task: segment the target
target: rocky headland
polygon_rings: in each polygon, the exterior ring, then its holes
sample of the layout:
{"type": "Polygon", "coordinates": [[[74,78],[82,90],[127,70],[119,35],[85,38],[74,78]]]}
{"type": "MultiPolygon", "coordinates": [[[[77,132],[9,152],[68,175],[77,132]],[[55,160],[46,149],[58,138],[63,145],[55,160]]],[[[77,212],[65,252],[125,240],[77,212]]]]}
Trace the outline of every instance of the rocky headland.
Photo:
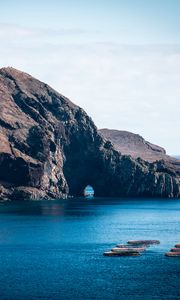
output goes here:
{"type": "Polygon", "coordinates": [[[180,166],[179,161],[178,162],[176,158],[180,158],[178,156],[172,157],[166,154],[166,150],[163,148],[157,145],[151,143],[147,141],[141,136],[138,134],[126,131],[110,129],[104,128],[105,129],[100,129],[99,131],[104,137],[112,142],[115,149],[124,155],[129,155],[133,158],[137,159],[139,157],[146,161],[150,162],[154,162],[159,160],[163,160],[171,162],[180,166]]]}
{"type": "Polygon", "coordinates": [[[79,107],[44,83],[23,72],[10,68],[1,68],[0,73],[0,199],[4,200],[9,199],[15,200],[60,198],[70,196],[81,196],[86,185],[90,184],[94,188],[96,196],[163,197],[180,197],[180,172],[179,167],[170,163],[164,159],[152,162],[128,155],[124,155],[106,138],[99,132],[90,117],[79,107]]]}

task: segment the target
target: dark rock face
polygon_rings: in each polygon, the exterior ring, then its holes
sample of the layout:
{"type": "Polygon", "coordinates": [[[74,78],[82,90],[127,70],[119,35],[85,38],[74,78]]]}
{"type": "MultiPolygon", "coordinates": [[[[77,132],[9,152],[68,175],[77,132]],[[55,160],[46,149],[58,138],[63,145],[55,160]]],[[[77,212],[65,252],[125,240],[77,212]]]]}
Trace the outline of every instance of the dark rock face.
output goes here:
{"type": "Polygon", "coordinates": [[[142,159],[150,163],[160,164],[158,165],[164,164],[164,167],[168,173],[168,169],[174,172],[178,175],[180,172],[180,162],[177,157],[172,157],[166,154],[166,150],[161,147],[153,144],[147,141],[141,136],[127,131],[123,131],[110,129],[100,129],[99,131],[105,139],[111,141],[115,149],[124,155],[130,155],[134,159],[142,159]]]}
{"type": "Polygon", "coordinates": [[[95,189],[96,196],[119,196],[180,197],[180,172],[163,161],[152,163],[146,162],[140,159],[136,160],[115,150],[110,141],[103,138],[92,121],[83,110],[45,84],[33,78],[29,75],[11,68],[2,68],[0,72],[0,199],[25,199],[58,198],[70,195],[78,196],[82,194],[85,187],[89,184],[95,189]]]}

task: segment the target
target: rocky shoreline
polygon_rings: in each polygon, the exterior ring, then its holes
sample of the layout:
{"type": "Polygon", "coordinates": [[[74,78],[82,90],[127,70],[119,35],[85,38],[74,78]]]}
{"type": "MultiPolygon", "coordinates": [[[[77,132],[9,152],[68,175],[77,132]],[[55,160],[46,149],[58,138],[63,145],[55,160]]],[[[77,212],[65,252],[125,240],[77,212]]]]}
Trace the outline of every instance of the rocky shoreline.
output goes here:
{"type": "Polygon", "coordinates": [[[112,197],[147,197],[176,198],[180,197],[180,172],[174,167],[169,165],[163,160],[152,163],[139,159],[135,159],[127,155],[123,155],[116,150],[110,141],[101,136],[90,117],[79,107],[44,83],[39,81],[27,74],[12,68],[1,68],[0,73],[0,187],[0,200],[51,199],[57,199],[72,196],[81,196],[85,187],[89,184],[95,189],[95,196],[112,197]]]}

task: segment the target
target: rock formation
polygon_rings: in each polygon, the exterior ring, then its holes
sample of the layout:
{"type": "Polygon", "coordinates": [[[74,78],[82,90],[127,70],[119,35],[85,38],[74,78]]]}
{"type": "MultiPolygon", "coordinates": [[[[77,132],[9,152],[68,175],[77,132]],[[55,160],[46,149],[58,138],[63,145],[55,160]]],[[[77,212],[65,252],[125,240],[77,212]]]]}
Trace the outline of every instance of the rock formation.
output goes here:
{"type": "Polygon", "coordinates": [[[127,131],[123,131],[110,129],[100,129],[99,131],[102,136],[108,140],[111,141],[115,149],[124,155],[130,155],[132,158],[137,159],[139,158],[144,160],[150,163],[154,163],[163,162],[166,166],[166,168],[173,170],[178,174],[180,173],[180,162],[178,158],[180,157],[176,156],[172,157],[168,155],[167,156],[165,149],[159,146],[153,144],[147,141],[141,136],[139,134],[135,134],[127,131]]]}
{"type": "Polygon", "coordinates": [[[116,130],[110,129],[100,129],[99,131],[104,137],[112,142],[114,146],[117,151],[121,152],[121,154],[128,155],[132,156],[133,158],[137,158],[139,157],[149,162],[154,162],[158,160],[175,161],[173,162],[179,163],[174,158],[167,155],[165,149],[159,146],[153,144],[147,141],[141,136],[139,134],[135,134],[127,131],[116,130]]]}
{"type": "Polygon", "coordinates": [[[84,188],[89,184],[94,188],[96,196],[123,196],[180,197],[180,172],[176,169],[162,161],[151,163],[122,154],[115,150],[111,142],[102,137],[90,117],[79,107],[44,83],[40,82],[29,75],[11,68],[1,68],[0,73],[0,199],[33,199],[66,197],[70,195],[77,196],[82,195],[84,188]]]}

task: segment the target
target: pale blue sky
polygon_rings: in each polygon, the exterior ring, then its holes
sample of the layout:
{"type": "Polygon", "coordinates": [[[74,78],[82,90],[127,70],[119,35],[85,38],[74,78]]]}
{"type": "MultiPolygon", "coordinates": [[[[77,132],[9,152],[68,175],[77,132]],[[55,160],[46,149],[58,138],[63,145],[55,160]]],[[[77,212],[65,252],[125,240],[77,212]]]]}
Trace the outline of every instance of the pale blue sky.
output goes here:
{"type": "Polygon", "coordinates": [[[104,0],[78,1],[68,0],[64,1],[58,0],[33,0],[29,1],[19,0],[5,0],[0,5],[0,18],[1,22],[18,24],[24,26],[58,29],[77,29],[91,31],[99,31],[105,35],[107,40],[117,40],[117,34],[119,42],[132,43],[180,43],[180,20],[179,16],[180,12],[180,0],[174,0],[104,0]]]}
{"type": "Polygon", "coordinates": [[[180,123],[179,119],[180,99],[180,0],[131,0],[63,1],[53,0],[49,1],[35,0],[28,1],[20,0],[0,1],[0,65],[14,67],[30,73],[34,76],[48,83],[85,109],[94,120],[98,127],[106,127],[132,131],[140,134],[150,141],[165,147],[170,154],[180,154],[180,123]]]}

